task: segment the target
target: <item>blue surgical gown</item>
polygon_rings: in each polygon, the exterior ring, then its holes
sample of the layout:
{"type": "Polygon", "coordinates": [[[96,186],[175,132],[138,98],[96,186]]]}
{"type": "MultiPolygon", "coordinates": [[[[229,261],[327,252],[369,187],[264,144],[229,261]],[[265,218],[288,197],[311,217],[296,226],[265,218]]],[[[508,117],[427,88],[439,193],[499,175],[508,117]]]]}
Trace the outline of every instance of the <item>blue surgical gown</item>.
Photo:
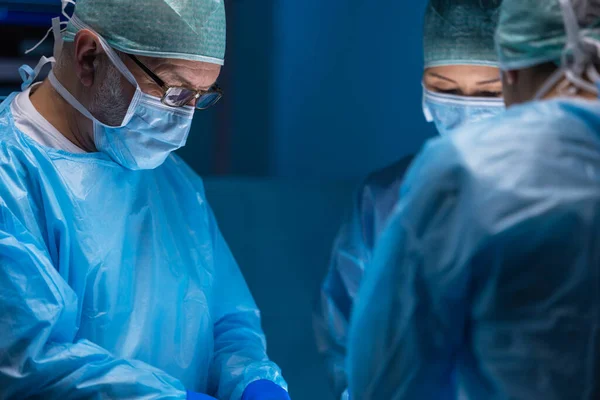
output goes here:
{"type": "Polygon", "coordinates": [[[341,227],[335,240],[328,272],[322,287],[313,318],[318,350],[325,360],[330,379],[337,399],[347,388],[347,375],[345,369],[347,334],[351,312],[365,268],[368,268],[376,240],[386,223],[398,199],[400,185],[406,171],[412,160],[412,156],[404,158],[389,166],[371,174],[360,187],[356,193],[352,209],[341,227]]]}
{"type": "Polygon", "coordinates": [[[185,399],[187,390],[211,394],[221,399],[239,400],[248,383],[260,379],[271,380],[285,387],[279,368],[268,359],[258,311],[239,269],[218,228],[205,196],[202,181],[183,161],[172,155],[162,167],[148,171],[129,171],[116,164],[103,154],[73,154],[43,147],[16,129],[9,105],[14,95],[0,105],[0,399],[23,399],[33,397],[42,399],[185,399]]]}
{"type": "Polygon", "coordinates": [[[600,399],[600,101],[561,99],[513,107],[505,114],[467,127],[453,135],[431,141],[409,170],[390,224],[381,235],[371,267],[366,273],[350,328],[348,365],[351,396],[355,399],[433,400],[462,398],[496,400],[531,400],[600,399]]]}

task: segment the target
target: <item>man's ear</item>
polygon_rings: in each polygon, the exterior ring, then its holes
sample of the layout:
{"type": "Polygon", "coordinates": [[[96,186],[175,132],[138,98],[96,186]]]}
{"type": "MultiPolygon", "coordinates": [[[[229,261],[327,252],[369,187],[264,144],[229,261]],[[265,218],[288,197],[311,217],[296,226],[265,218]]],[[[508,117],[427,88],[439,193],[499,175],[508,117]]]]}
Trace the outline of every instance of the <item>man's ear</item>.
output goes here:
{"type": "Polygon", "coordinates": [[[86,87],[90,87],[93,85],[96,78],[97,68],[97,59],[104,51],[97,36],[89,30],[82,30],[77,33],[74,42],[74,47],[75,55],[74,59],[75,65],[75,72],[82,85],[86,87]]]}
{"type": "Polygon", "coordinates": [[[514,104],[522,102],[518,87],[519,79],[522,79],[520,72],[521,71],[516,70],[512,71],[502,71],[501,73],[503,90],[503,94],[505,105],[508,107],[514,104]]]}
{"type": "Polygon", "coordinates": [[[503,77],[503,82],[509,86],[513,86],[518,83],[519,74],[517,69],[512,71],[502,71],[503,77]]]}

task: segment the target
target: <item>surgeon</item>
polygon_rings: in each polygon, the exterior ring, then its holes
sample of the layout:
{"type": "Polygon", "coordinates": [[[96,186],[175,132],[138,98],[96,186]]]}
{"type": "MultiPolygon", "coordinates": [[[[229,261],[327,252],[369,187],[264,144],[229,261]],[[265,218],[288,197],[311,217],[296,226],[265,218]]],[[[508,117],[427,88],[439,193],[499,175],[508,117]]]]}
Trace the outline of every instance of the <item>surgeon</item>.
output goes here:
{"type": "Polygon", "coordinates": [[[372,268],[367,272],[353,319],[349,341],[349,384],[352,397],[358,399],[570,399],[587,400],[600,399],[600,102],[598,98],[600,81],[600,0],[504,0],[496,36],[506,101],[510,108],[504,115],[472,124],[452,135],[431,141],[415,162],[401,188],[401,197],[375,252],[372,268]]]}
{"type": "MultiPolygon", "coordinates": [[[[499,0],[431,0],[427,8],[424,24],[424,44],[425,66],[423,77],[423,101],[425,116],[430,122],[434,122],[441,135],[450,135],[460,126],[504,112],[501,83],[494,43],[494,31],[497,23],[499,0]]],[[[327,276],[324,282],[314,316],[314,326],[319,350],[325,360],[336,397],[346,398],[347,378],[345,368],[347,334],[349,317],[361,283],[364,270],[369,268],[375,243],[386,223],[399,194],[399,188],[412,157],[407,157],[384,169],[371,174],[357,191],[351,213],[342,226],[335,241],[327,276]]]]}
{"type": "Polygon", "coordinates": [[[22,68],[23,91],[13,94],[0,105],[0,399],[92,399],[289,400],[280,370],[267,356],[259,313],[239,269],[220,232],[205,195],[202,180],[172,152],[185,144],[195,111],[210,107],[222,96],[216,83],[225,53],[225,12],[222,0],[79,0],[68,27],[54,19],[55,58],[43,58],[36,69],[22,68]],[[55,64],[47,80],[32,85],[40,69],[47,63],[55,64]]]}

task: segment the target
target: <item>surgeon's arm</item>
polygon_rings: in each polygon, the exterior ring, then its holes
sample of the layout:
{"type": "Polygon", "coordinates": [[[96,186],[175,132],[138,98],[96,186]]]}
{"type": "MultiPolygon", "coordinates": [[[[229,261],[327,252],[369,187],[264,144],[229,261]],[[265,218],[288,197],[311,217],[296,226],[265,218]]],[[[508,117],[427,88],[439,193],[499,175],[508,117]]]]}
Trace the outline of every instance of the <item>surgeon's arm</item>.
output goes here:
{"type": "Polygon", "coordinates": [[[78,298],[52,265],[45,246],[20,223],[8,209],[0,204],[0,399],[24,399],[29,398],[71,400],[80,400],[92,398],[181,400],[186,398],[186,392],[181,383],[167,374],[139,361],[120,359],[88,340],[76,340],[78,325],[78,298]]]}
{"type": "Polygon", "coordinates": [[[376,248],[371,268],[367,271],[352,320],[349,342],[349,383],[352,398],[361,400],[390,399],[454,399],[455,395],[453,376],[454,358],[463,340],[469,277],[461,251],[461,241],[466,240],[455,227],[460,226],[456,176],[461,176],[453,166],[451,153],[439,152],[436,146],[418,160],[417,165],[409,175],[394,217],[381,237],[376,248]],[[440,165],[436,161],[440,157],[448,157],[440,165]]]}
{"type": "MultiPolygon", "coordinates": [[[[362,187],[355,196],[351,212],[342,225],[336,237],[330,261],[328,272],[323,284],[313,317],[313,321],[318,351],[324,359],[334,390],[336,399],[342,398],[342,394],[347,388],[347,375],[345,369],[347,336],[350,316],[358,287],[362,278],[365,267],[371,256],[371,249],[364,238],[365,233],[364,222],[365,215],[373,215],[373,209],[365,213],[362,187]]],[[[369,232],[374,231],[370,227],[369,232]]]]}
{"type": "MultiPolygon", "coordinates": [[[[254,301],[238,266],[219,230],[212,211],[209,210],[208,222],[213,242],[214,270],[213,295],[211,309],[215,323],[214,329],[215,353],[211,366],[209,382],[213,385],[211,393],[217,393],[216,397],[220,400],[239,400],[248,386],[255,381],[270,381],[283,388],[288,388],[277,365],[270,361],[266,353],[266,341],[261,326],[260,313],[254,301]]],[[[244,396],[251,399],[260,399],[260,396],[252,394],[259,386],[254,385],[244,396]]],[[[285,400],[288,394],[284,392],[284,397],[280,394],[265,398],[276,400],[285,400]]]]}

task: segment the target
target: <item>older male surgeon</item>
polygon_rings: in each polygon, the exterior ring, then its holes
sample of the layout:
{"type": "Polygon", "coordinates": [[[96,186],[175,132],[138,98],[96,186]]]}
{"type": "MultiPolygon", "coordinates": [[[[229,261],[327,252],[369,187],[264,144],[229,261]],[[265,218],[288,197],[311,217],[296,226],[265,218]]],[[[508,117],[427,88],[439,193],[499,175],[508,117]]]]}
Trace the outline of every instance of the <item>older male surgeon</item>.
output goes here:
{"type": "Polygon", "coordinates": [[[554,399],[591,400],[600,399],[600,100],[600,0],[503,0],[496,37],[508,111],[504,115],[473,124],[452,135],[430,142],[409,173],[390,224],[382,235],[374,257],[373,268],[368,271],[353,318],[349,344],[350,389],[354,399],[456,399],[460,393],[465,399],[554,399]]]}
{"type": "Polygon", "coordinates": [[[222,95],[215,83],[223,63],[225,47],[225,14],[223,0],[79,0],[65,32],[61,35],[58,21],[54,20],[56,63],[47,81],[31,86],[39,69],[22,68],[23,92],[15,93],[0,105],[0,399],[172,399],[289,400],[280,369],[267,358],[259,312],[207,203],[201,179],[172,152],[185,144],[195,110],[211,107],[222,95]]]}

